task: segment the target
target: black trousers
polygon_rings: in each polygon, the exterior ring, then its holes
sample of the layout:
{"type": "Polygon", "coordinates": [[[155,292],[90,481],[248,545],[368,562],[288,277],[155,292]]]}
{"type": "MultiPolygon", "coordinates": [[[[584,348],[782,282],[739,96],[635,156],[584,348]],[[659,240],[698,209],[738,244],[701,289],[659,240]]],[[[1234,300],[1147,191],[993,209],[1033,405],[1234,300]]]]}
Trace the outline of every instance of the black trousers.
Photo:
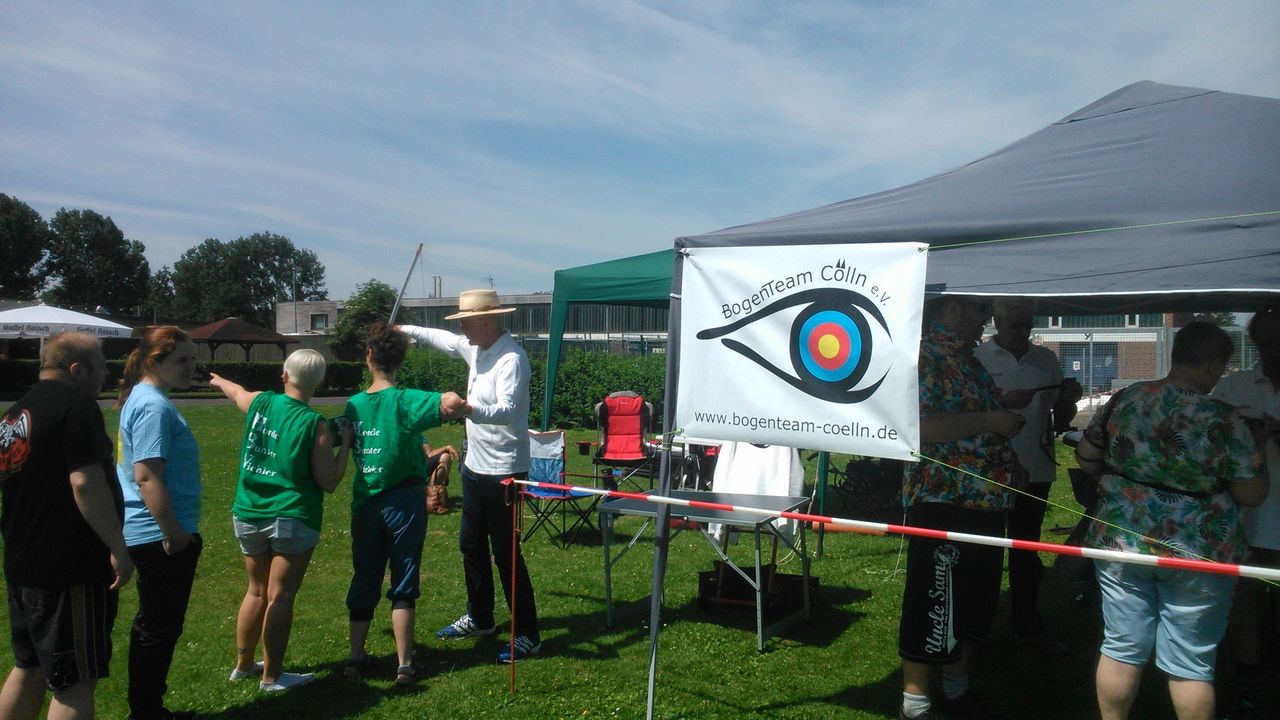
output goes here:
{"type": "Polygon", "coordinates": [[[139,608],[132,625],[128,661],[130,719],[135,720],[148,720],[161,717],[164,711],[163,699],[167,689],[167,678],[177,641],[181,635],[202,545],[202,538],[197,534],[182,552],[171,556],[166,554],[160,541],[129,547],[129,553],[135,565],[135,580],[139,597],[139,608]]]}
{"type": "MultiPolygon", "coordinates": [[[[1001,548],[912,535],[907,543],[907,565],[899,630],[899,656],[907,660],[932,665],[950,664],[960,660],[965,639],[985,639],[999,599],[1003,552],[1001,548]]],[[[979,511],[942,503],[927,502],[914,505],[907,509],[907,524],[911,526],[998,537],[1005,525],[1005,511],[979,511]]]]}
{"type": "MultiPolygon", "coordinates": [[[[507,476],[480,475],[472,472],[464,465],[461,470],[462,486],[462,513],[459,532],[459,545],[463,558],[464,575],[468,598],[468,612],[477,625],[485,628],[495,624],[493,570],[496,566],[506,598],[511,598],[512,549],[512,510],[505,497],[507,490],[500,482],[507,476]]],[[[525,562],[517,540],[515,561],[516,581],[515,593],[516,629],[517,634],[538,636],[537,617],[534,593],[525,562]]],[[[519,473],[514,476],[523,480],[527,474],[519,473]]]]}
{"type": "MultiPolygon", "coordinates": [[[[1034,636],[1044,632],[1043,622],[1038,609],[1038,597],[1040,585],[1044,574],[1044,566],[1037,552],[1010,549],[1008,555],[1008,568],[1011,602],[1011,619],[1015,634],[1021,636],[1034,636]]],[[[1007,518],[1007,538],[1036,541],[1041,540],[1041,528],[1046,512],[1046,499],[1053,483],[1028,483],[1025,491],[1033,496],[1017,494],[1007,518]]]]}

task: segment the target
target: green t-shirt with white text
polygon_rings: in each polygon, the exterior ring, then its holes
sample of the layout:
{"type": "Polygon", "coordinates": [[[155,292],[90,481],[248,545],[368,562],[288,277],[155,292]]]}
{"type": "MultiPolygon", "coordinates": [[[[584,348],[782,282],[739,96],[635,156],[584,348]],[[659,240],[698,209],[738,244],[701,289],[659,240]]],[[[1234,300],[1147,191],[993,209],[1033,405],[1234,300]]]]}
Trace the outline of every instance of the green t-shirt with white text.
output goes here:
{"type": "Polygon", "coordinates": [[[360,508],[370,497],[405,484],[427,481],[421,434],[423,430],[440,425],[440,393],[411,389],[387,388],[374,393],[362,392],[350,397],[344,413],[353,424],[354,438],[352,453],[355,464],[355,474],[353,482],[353,508],[360,508]]]}
{"type": "Polygon", "coordinates": [[[323,515],[323,491],[315,484],[312,474],[311,457],[318,422],[324,417],[305,403],[283,394],[267,391],[256,396],[247,411],[242,446],[242,457],[233,506],[233,515],[244,522],[267,521],[280,517],[297,518],[312,529],[320,531],[323,515]]]}

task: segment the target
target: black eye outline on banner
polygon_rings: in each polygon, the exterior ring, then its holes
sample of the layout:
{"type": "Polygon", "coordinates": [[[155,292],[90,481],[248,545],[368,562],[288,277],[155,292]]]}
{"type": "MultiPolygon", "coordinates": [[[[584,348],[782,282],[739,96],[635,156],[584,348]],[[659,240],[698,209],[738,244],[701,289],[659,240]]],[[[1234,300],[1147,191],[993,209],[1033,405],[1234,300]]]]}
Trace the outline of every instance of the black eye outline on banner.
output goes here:
{"type": "Polygon", "coordinates": [[[721,338],[722,344],[746,357],[797,389],[818,399],[845,404],[861,402],[875,393],[887,376],[888,372],[867,388],[852,390],[864,377],[869,366],[873,350],[870,327],[863,313],[850,310],[855,306],[873,317],[892,341],[892,336],[883,314],[865,295],[839,288],[820,288],[800,292],[771,304],[748,316],[724,326],[699,331],[695,338],[705,340],[721,338]],[[722,337],[782,310],[809,302],[811,306],[801,311],[793,322],[789,335],[790,356],[797,375],[790,375],[767,360],[759,353],[741,342],[722,337]],[[824,322],[824,318],[833,318],[850,324],[837,323],[844,331],[855,330],[858,336],[848,335],[850,344],[857,343],[858,354],[833,369],[820,368],[832,379],[823,379],[807,364],[802,335],[807,324],[824,322]]]}

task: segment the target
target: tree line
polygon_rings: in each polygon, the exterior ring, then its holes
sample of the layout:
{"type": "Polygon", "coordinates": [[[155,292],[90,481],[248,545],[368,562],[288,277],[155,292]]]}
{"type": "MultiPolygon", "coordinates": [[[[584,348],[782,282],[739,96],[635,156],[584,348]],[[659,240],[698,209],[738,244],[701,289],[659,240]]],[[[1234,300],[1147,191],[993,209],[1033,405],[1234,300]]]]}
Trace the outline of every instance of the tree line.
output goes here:
{"type": "Polygon", "coordinates": [[[152,272],[142,242],[129,239],[111,218],[88,209],[59,209],[47,223],[30,205],[0,192],[0,294],[0,298],[16,300],[41,300],[52,305],[94,311],[101,306],[110,314],[180,322],[209,322],[233,316],[261,326],[274,329],[277,302],[327,300],[324,266],[313,251],[296,247],[289,238],[267,231],[227,241],[210,238],[184,252],[174,264],[152,272]]]}

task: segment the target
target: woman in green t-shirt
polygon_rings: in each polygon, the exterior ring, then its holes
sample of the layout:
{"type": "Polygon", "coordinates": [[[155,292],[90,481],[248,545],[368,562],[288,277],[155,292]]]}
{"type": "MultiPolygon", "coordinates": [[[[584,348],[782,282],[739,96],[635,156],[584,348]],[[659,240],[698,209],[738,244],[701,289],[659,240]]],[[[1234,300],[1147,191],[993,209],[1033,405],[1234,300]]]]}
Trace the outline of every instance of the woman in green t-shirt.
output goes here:
{"type": "Polygon", "coordinates": [[[392,628],[399,662],[395,681],[398,686],[414,683],[419,672],[413,662],[415,610],[419,589],[420,562],[427,521],[425,493],[427,479],[421,432],[446,420],[464,417],[468,406],[455,392],[440,393],[396,387],[396,375],[406,356],[409,337],[379,321],[371,327],[366,340],[366,364],[373,379],[369,387],[349,399],[345,413],[354,428],[355,475],[352,484],[352,546],[353,576],[347,599],[350,624],[350,655],[346,665],[346,676],[358,679],[368,662],[365,643],[386,572],[390,568],[390,588],[386,594],[392,605],[392,628]]]}
{"type": "Polygon", "coordinates": [[[307,404],[325,375],[326,363],[321,354],[305,348],[292,353],[284,363],[282,379],[285,393],[250,391],[214,373],[211,383],[246,413],[240,468],[232,511],[235,532],[244,555],[249,585],[239,611],[236,632],[237,660],[229,678],[239,680],[261,675],[260,689],[271,692],[287,690],[314,680],[314,674],[283,672],[282,664],[291,629],[294,601],[319,538],[323,512],[323,493],[333,493],[345,472],[353,435],[349,427],[344,430],[335,456],[333,437],[324,418],[307,404]],[[254,654],[260,638],[263,646],[263,663],[254,663],[254,654]]]}

